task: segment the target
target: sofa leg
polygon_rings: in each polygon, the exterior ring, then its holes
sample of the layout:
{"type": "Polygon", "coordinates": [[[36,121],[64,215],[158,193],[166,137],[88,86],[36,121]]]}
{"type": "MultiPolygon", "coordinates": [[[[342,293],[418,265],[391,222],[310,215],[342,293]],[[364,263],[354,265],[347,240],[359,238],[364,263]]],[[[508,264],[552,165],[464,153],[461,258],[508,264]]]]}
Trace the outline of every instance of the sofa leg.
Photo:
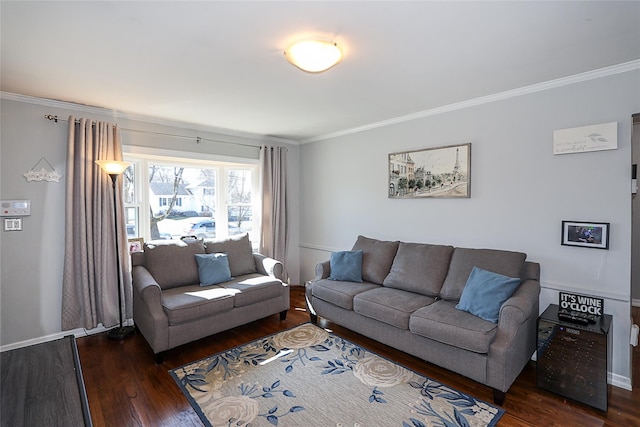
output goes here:
{"type": "Polygon", "coordinates": [[[311,323],[317,325],[318,319],[318,317],[309,300],[309,296],[305,294],[305,299],[307,307],[307,311],[309,312],[310,318],[311,323]]]}
{"type": "Polygon", "coordinates": [[[494,403],[500,406],[502,406],[504,403],[505,398],[506,394],[505,392],[495,389],[493,389],[493,397],[494,403]]]}
{"type": "Polygon", "coordinates": [[[287,315],[288,311],[289,310],[285,310],[280,312],[280,320],[282,321],[286,320],[287,315]]]}
{"type": "Polygon", "coordinates": [[[164,359],[164,356],[165,352],[159,352],[154,355],[154,359],[155,363],[159,365],[163,363],[164,359]]]}

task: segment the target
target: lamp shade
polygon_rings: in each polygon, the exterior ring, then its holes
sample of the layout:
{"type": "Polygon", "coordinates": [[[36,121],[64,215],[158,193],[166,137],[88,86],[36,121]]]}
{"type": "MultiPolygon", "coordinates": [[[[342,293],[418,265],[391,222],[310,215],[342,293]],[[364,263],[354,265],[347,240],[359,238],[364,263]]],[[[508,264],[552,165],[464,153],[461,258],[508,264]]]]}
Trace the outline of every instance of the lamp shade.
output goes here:
{"type": "Polygon", "coordinates": [[[110,160],[96,160],[95,163],[99,165],[107,174],[112,175],[119,175],[123,173],[131,163],[122,161],[110,160]]]}
{"type": "Polygon", "coordinates": [[[304,71],[312,73],[317,73],[325,71],[337,64],[341,61],[343,54],[341,50],[335,42],[317,39],[312,40],[305,40],[297,42],[288,47],[284,53],[287,60],[292,64],[304,71]]]}

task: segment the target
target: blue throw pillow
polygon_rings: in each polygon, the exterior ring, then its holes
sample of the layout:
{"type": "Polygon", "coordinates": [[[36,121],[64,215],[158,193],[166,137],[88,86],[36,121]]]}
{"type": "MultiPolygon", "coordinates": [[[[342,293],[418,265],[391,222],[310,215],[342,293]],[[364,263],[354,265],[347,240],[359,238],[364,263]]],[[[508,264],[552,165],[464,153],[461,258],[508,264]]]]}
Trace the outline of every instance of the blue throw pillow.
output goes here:
{"type": "Polygon", "coordinates": [[[362,282],[362,264],[363,250],[357,250],[355,251],[347,251],[335,252],[331,254],[330,263],[330,274],[329,279],[332,280],[341,281],[362,282]]]}
{"type": "Polygon", "coordinates": [[[494,323],[498,322],[500,308],[505,301],[512,296],[515,291],[519,286],[521,281],[519,278],[513,278],[474,267],[468,279],[464,288],[459,302],[456,306],[457,309],[468,312],[481,318],[494,323]]]}
{"type": "Polygon", "coordinates": [[[227,254],[223,253],[215,253],[211,254],[195,254],[196,259],[198,266],[199,277],[201,286],[207,286],[216,284],[231,280],[231,274],[227,254]]]}

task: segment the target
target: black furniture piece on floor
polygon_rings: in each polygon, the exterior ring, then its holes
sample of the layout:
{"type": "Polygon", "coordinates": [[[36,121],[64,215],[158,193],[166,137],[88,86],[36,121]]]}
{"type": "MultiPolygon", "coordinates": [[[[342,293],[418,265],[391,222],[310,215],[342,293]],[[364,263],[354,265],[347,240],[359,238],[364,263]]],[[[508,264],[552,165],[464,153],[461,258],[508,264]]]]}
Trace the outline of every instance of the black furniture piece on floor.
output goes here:
{"type": "Polygon", "coordinates": [[[611,345],[611,337],[610,330],[613,316],[605,314],[586,325],[564,321],[558,318],[559,306],[551,304],[538,319],[537,368],[537,386],[543,389],[602,410],[606,412],[608,403],[608,386],[607,382],[611,345]]]}

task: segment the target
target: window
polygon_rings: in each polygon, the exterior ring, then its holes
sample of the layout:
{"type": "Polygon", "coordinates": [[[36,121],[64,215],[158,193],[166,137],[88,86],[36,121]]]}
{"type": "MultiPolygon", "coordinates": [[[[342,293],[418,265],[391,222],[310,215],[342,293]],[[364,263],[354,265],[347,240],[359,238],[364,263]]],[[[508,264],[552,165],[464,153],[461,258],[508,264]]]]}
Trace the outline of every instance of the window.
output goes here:
{"type": "Polygon", "coordinates": [[[146,240],[174,239],[189,235],[205,238],[224,238],[235,235],[248,233],[255,247],[259,237],[259,225],[254,213],[258,204],[258,163],[236,163],[163,156],[148,154],[128,153],[124,159],[133,163],[124,174],[125,207],[128,237],[142,237],[146,240]]]}

